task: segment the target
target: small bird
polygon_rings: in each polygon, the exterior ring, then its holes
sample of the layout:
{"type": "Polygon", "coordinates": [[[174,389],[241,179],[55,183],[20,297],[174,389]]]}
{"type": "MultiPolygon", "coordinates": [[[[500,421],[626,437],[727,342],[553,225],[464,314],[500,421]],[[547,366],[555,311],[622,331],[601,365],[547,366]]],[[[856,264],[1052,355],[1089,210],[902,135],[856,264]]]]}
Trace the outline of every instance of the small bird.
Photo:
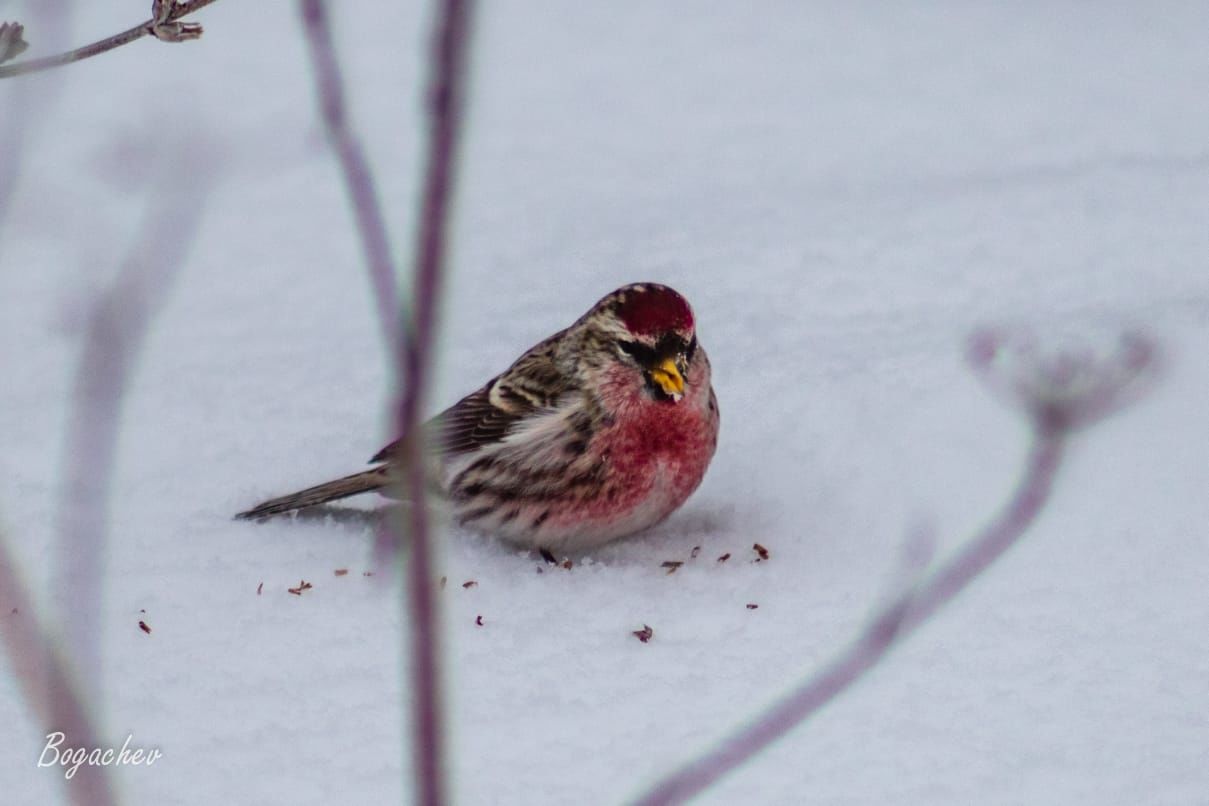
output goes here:
{"type": "MultiPolygon", "coordinates": [[[[576,322],[527,350],[508,369],[422,426],[430,458],[426,473],[458,523],[527,548],[575,551],[589,549],[658,524],[681,506],[699,485],[716,449],[720,417],[708,359],[697,338],[694,315],[686,299],[669,287],[651,282],[626,285],[602,298],[576,322]]],[[[403,470],[400,439],[371,458],[372,469],[265,502],[235,517],[258,519],[375,490],[396,496],[403,470]]]]}

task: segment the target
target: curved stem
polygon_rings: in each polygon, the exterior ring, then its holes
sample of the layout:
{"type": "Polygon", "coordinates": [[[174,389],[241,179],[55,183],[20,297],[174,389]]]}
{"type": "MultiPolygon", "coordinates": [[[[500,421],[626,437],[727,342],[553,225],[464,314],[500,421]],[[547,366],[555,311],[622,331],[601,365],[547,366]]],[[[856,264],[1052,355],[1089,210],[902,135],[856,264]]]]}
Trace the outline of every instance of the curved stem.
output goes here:
{"type": "MultiPolygon", "coordinates": [[[[93,748],[101,746],[99,735],[80,690],[73,677],[70,664],[56,648],[53,639],[36,613],[34,601],[22,582],[4,534],[0,531],[0,601],[6,607],[12,606],[12,612],[0,614],[0,639],[6,647],[16,677],[26,700],[45,726],[48,733],[61,732],[70,740],[72,746],[93,748]]],[[[70,801],[81,806],[109,806],[117,802],[109,770],[105,766],[83,765],[65,783],[70,801]]]]}
{"type": "Polygon", "coordinates": [[[408,581],[409,610],[413,621],[411,635],[413,753],[416,760],[417,804],[436,806],[445,802],[444,747],[432,538],[429,527],[422,431],[419,416],[427,387],[433,349],[436,315],[445,262],[463,105],[466,94],[466,66],[468,59],[471,0],[443,0],[439,7],[430,65],[428,153],[416,245],[410,328],[397,375],[401,384],[396,423],[400,432],[406,496],[410,501],[408,581]]]}
{"type": "Polygon", "coordinates": [[[720,746],[685,765],[658,782],[634,802],[642,806],[680,803],[699,793],[797,726],[853,685],[884,658],[887,652],[954,598],[1023,536],[1048,501],[1065,448],[1064,433],[1037,431],[1021,479],[1004,509],[961,551],[919,588],[904,595],[879,612],[858,639],[822,670],[816,673],[744,728],[723,741],[720,746]]]}
{"type": "Polygon", "coordinates": [[[315,74],[317,98],[328,136],[340,164],[351,203],[379,309],[379,317],[387,349],[393,365],[397,366],[401,340],[398,321],[399,300],[395,265],[373,175],[360,142],[353,130],[348,118],[343,79],[334,44],[324,0],[301,0],[301,10],[315,74]]]}
{"type": "MultiPolygon", "coordinates": [[[[151,19],[118,34],[64,53],[0,66],[0,78],[12,77],[41,71],[87,59],[130,43],[150,34],[156,21],[151,19]]],[[[217,0],[190,0],[176,5],[166,19],[170,22],[195,12],[217,0]]]]}

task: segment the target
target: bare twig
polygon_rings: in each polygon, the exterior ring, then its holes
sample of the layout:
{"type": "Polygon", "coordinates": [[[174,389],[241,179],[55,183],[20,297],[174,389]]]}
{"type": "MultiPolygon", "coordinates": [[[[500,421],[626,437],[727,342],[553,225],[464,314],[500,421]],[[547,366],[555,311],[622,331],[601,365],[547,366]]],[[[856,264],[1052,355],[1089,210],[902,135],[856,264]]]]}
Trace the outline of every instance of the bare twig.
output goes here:
{"type": "Polygon", "coordinates": [[[153,0],[152,18],[121,33],[68,52],[8,65],[0,65],[0,79],[41,71],[87,59],[150,35],[162,41],[176,42],[196,39],[202,35],[201,25],[176,22],[181,18],[210,5],[216,0],[189,0],[185,3],[172,0],[153,0]]]}
{"type": "MultiPolygon", "coordinates": [[[[410,505],[406,525],[409,547],[409,606],[412,614],[411,655],[414,680],[413,739],[417,773],[418,803],[439,804],[445,800],[441,695],[439,685],[437,633],[431,538],[429,533],[419,416],[427,385],[441,281],[465,86],[465,71],[470,5],[466,0],[447,0],[442,4],[431,64],[430,128],[423,201],[416,246],[410,326],[404,341],[400,324],[396,272],[372,174],[348,120],[342,79],[323,0],[301,0],[301,8],[315,71],[317,93],[328,134],[339,156],[378,302],[380,323],[395,364],[400,393],[396,421],[403,464],[409,471],[404,481],[410,505]]],[[[404,524],[386,522],[379,533],[379,556],[400,545],[404,524]]]]}
{"type": "MultiPolygon", "coordinates": [[[[53,641],[38,615],[33,601],[21,580],[4,535],[0,532],[0,603],[15,610],[0,616],[0,636],[7,650],[13,670],[25,697],[48,733],[59,731],[69,738],[71,747],[101,747],[100,739],[67,663],[56,649],[53,641]]],[[[107,806],[116,802],[107,766],[83,765],[65,783],[71,801],[82,806],[107,806]]]]}
{"type": "Polygon", "coordinates": [[[828,665],[758,717],[752,725],[727,738],[722,745],[666,777],[635,802],[644,806],[679,803],[693,797],[814,714],[822,707],[849,688],[882,659],[893,645],[904,638],[959,592],[1024,534],[1049,496],[1064,444],[1061,437],[1042,437],[1035,446],[1021,482],[1004,511],[932,580],[915,592],[908,591],[877,614],[857,640],[828,665]]]}
{"type": "Polygon", "coordinates": [[[436,806],[445,802],[442,702],[439,683],[437,623],[431,537],[429,527],[420,414],[426,391],[433,348],[435,321],[443,274],[466,82],[472,0],[441,0],[430,60],[428,152],[416,244],[410,327],[398,376],[403,385],[397,412],[402,464],[406,469],[405,490],[410,501],[408,531],[409,553],[408,570],[409,607],[412,625],[410,658],[413,671],[413,748],[417,773],[417,804],[436,806]]]}
{"type": "Polygon", "coordinates": [[[152,20],[148,30],[150,34],[161,41],[168,42],[180,42],[200,38],[203,32],[202,25],[194,23],[182,23],[176,21],[177,0],[153,0],[152,11],[152,20]]]}
{"type": "Polygon", "coordinates": [[[0,23],[0,64],[17,57],[28,48],[28,44],[23,37],[24,28],[20,23],[0,23]]]}
{"type": "Polygon", "coordinates": [[[1069,433],[1120,407],[1123,394],[1136,393],[1137,379],[1152,366],[1156,351],[1147,339],[1129,334],[1112,356],[1093,358],[1089,353],[1068,351],[1044,357],[1001,338],[994,341],[993,350],[979,349],[979,335],[974,341],[970,359],[976,368],[988,373],[992,388],[1011,386],[1015,400],[1030,418],[1034,439],[1019,483],[1003,510],[956,555],[923,584],[900,595],[874,616],[866,630],[837,658],[719,746],[664,777],[635,802],[644,806],[679,803],[696,795],[817,712],[857,682],[896,645],[957,596],[1025,534],[1049,500],[1069,433]],[[1009,384],[990,368],[992,360],[1006,353],[1014,354],[1009,384]]]}
{"type": "Polygon", "coordinates": [[[192,160],[188,181],[182,181],[179,167],[168,162],[174,152],[164,154],[159,187],[150,194],[147,218],[114,282],[102,293],[91,316],[76,378],[63,462],[66,474],[59,517],[59,587],[66,597],[65,636],[78,664],[88,669],[92,690],[100,690],[103,673],[97,646],[102,599],[112,472],[119,430],[120,412],[126,388],[151,318],[165,296],[191,242],[213,173],[211,166],[196,164],[206,153],[204,146],[186,150],[192,160]]]}
{"type": "Polygon", "coordinates": [[[402,343],[398,321],[399,297],[396,278],[397,274],[373,177],[360,143],[348,120],[342,75],[336,53],[324,0],[301,0],[301,9],[315,73],[316,91],[329,138],[338,156],[351,202],[379,308],[379,317],[386,345],[395,366],[400,364],[399,352],[402,343]]]}

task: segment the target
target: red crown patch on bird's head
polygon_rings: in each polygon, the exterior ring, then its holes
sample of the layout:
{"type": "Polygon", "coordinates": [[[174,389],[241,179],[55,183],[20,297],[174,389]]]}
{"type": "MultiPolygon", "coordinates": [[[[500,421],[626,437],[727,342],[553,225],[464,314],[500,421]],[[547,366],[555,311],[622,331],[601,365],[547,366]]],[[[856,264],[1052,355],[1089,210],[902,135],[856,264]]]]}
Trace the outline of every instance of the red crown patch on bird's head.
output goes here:
{"type": "Polygon", "coordinates": [[[678,293],[669,287],[650,282],[628,286],[614,293],[619,297],[614,307],[617,317],[629,331],[637,335],[654,335],[674,330],[691,332],[695,326],[692,311],[686,300],[678,293]]]}

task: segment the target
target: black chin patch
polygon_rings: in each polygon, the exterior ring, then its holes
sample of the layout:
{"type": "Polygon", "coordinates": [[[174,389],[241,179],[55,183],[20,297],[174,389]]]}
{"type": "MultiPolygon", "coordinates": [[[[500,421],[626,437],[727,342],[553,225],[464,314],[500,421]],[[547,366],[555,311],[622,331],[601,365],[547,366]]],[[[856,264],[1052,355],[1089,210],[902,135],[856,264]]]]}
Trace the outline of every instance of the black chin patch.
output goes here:
{"type": "Polygon", "coordinates": [[[646,387],[653,398],[658,401],[672,403],[676,402],[675,398],[664,391],[660,385],[648,374],[645,375],[646,387]]]}

